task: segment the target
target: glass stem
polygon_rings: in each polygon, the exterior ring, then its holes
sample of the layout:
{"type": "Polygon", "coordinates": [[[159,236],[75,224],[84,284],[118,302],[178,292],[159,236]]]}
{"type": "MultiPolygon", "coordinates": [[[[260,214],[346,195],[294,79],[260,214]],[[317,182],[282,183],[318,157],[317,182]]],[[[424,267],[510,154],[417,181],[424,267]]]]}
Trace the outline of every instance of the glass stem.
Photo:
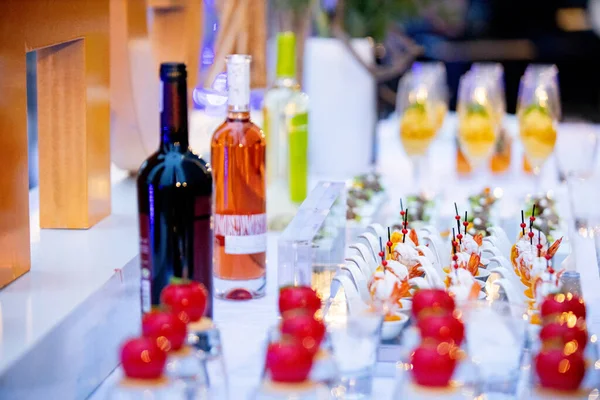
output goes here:
{"type": "Polygon", "coordinates": [[[423,167],[425,156],[411,156],[411,161],[413,169],[413,187],[417,195],[424,191],[423,182],[423,167]]]}
{"type": "Polygon", "coordinates": [[[537,166],[533,168],[534,181],[533,190],[534,190],[533,195],[536,196],[541,194],[542,192],[541,171],[541,166],[537,166]]]}
{"type": "Polygon", "coordinates": [[[483,161],[477,160],[479,162],[474,162],[470,160],[469,161],[471,172],[470,176],[471,180],[475,186],[477,187],[473,188],[476,192],[483,188],[481,185],[485,185],[485,180],[487,177],[488,167],[487,169],[488,163],[487,159],[483,161]]]}

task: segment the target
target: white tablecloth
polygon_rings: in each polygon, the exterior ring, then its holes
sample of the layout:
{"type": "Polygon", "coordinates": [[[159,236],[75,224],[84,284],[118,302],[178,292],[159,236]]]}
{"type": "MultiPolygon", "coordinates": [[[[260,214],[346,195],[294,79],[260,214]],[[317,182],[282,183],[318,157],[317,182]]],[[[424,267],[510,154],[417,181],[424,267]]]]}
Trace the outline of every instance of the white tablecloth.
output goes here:
{"type": "MultiPolygon", "coordinates": [[[[221,331],[231,387],[231,399],[246,399],[258,385],[263,361],[262,349],[267,329],[275,323],[277,318],[277,233],[268,233],[267,294],[264,298],[247,302],[232,302],[215,300],[215,320],[221,331]]],[[[464,202],[468,196],[481,188],[470,179],[457,177],[455,165],[455,146],[454,141],[455,119],[450,115],[429,154],[428,186],[435,189],[443,206],[440,210],[440,215],[450,217],[454,214],[453,201],[464,202]]],[[[397,119],[391,118],[380,123],[378,134],[379,156],[378,169],[382,174],[390,199],[394,200],[413,192],[411,166],[400,144],[397,119]]],[[[592,333],[600,333],[600,281],[593,240],[572,234],[571,242],[577,253],[577,265],[583,281],[582,286],[590,310],[589,327],[592,333]]],[[[520,145],[516,142],[513,151],[513,165],[506,175],[490,177],[486,183],[492,187],[501,187],[504,193],[501,209],[503,215],[518,218],[523,198],[532,188],[532,179],[523,175],[520,169],[522,153],[520,145]]],[[[554,189],[561,202],[560,211],[568,215],[565,188],[558,185],[555,160],[551,159],[546,165],[543,180],[544,187],[554,189]]],[[[391,398],[394,384],[394,379],[377,377],[374,382],[373,398],[383,400],[391,398]]],[[[119,377],[121,373],[118,369],[93,396],[93,400],[103,399],[107,390],[119,377]]],[[[514,117],[509,117],[506,124],[508,131],[513,134],[517,131],[514,117]]]]}

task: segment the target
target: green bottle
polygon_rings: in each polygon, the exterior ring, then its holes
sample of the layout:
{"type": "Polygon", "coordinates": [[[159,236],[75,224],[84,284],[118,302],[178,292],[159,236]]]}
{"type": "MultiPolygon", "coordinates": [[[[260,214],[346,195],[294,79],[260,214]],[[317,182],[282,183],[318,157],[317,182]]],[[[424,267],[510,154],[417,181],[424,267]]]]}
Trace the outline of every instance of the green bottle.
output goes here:
{"type": "Polygon", "coordinates": [[[268,201],[268,207],[274,210],[274,214],[295,212],[295,206],[301,203],[307,196],[308,184],[308,96],[302,92],[296,78],[296,39],[293,32],[282,32],[277,37],[277,56],[276,77],[275,81],[265,95],[264,120],[263,127],[267,140],[267,169],[270,197],[268,201]]]}

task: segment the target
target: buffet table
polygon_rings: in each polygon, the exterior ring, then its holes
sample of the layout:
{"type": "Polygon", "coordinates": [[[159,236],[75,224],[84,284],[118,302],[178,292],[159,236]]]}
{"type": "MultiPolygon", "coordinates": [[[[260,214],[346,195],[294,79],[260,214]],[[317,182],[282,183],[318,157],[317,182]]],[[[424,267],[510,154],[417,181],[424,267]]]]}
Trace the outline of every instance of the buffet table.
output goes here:
{"type": "MultiPolygon", "coordinates": [[[[276,322],[278,315],[276,308],[277,294],[277,241],[280,233],[270,232],[268,236],[267,296],[255,301],[237,303],[215,300],[215,320],[221,331],[226,362],[229,370],[231,399],[247,398],[256,388],[262,372],[263,348],[267,330],[276,322]]],[[[455,145],[454,141],[455,119],[451,115],[446,121],[438,138],[431,149],[427,176],[431,178],[425,188],[436,188],[438,202],[445,206],[439,210],[438,221],[453,221],[453,201],[464,202],[467,196],[482,188],[468,178],[458,178],[455,170],[455,145]]],[[[396,118],[391,118],[380,123],[378,133],[379,159],[378,170],[381,174],[390,199],[397,199],[411,193],[411,167],[398,139],[396,118]]],[[[576,260],[588,306],[590,334],[600,333],[600,308],[593,305],[600,305],[600,282],[593,240],[575,234],[567,242],[577,254],[576,260]]],[[[500,214],[517,218],[521,201],[532,187],[532,180],[520,171],[522,153],[519,144],[515,141],[512,167],[506,174],[494,177],[487,183],[493,188],[500,187],[504,191],[500,214]]],[[[555,159],[551,159],[546,168],[542,180],[545,188],[552,188],[561,200],[561,211],[565,220],[569,220],[569,209],[566,205],[566,188],[558,186],[555,159]]],[[[373,399],[391,399],[396,380],[388,371],[381,369],[374,379],[373,399]]],[[[106,389],[121,375],[118,369],[95,394],[92,399],[102,399],[106,389]]],[[[516,127],[514,117],[507,117],[507,130],[514,134],[516,127]]]]}
{"type": "MultiPolygon", "coordinates": [[[[263,348],[267,330],[277,322],[277,241],[280,233],[270,232],[268,236],[267,294],[264,298],[247,302],[231,302],[216,300],[214,309],[215,321],[221,332],[225,358],[229,374],[231,399],[244,399],[256,389],[262,372],[263,348]]],[[[97,281],[125,285],[120,305],[113,299],[115,310],[121,310],[118,320],[111,312],[106,311],[98,328],[116,330],[107,323],[123,322],[122,328],[116,333],[123,337],[135,334],[135,326],[139,326],[139,310],[129,304],[124,306],[124,299],[137,299],[139,280],[139,266],[137,258],[130,259],[137,253],[135,189],[131,178],[120,175],[114,179],[113,215],[105,222],[86,232],[85,247],[97,243],[121,241],[117,251],[102,246],[103,250],[83,247],[75,250],[90,251],[97,256],[84,258],[84,263],[98,265],[104,275],[97,281]]],[[[58,304],[59,314],[49,311],[49,307],[36,309],[34,321],[26,320],[22,325],[6,323],[11,319],[24,318],[32,313],[20,315],[5,310],[8,305],[34,298],[51,298],[46,290],[30,283],[60,274],[51,270],[49,261],[37,261],[28,277],[23,278],[0,293],[0,310],[3,323],[0,332],[3,354],[0,359],[0,370],[19,367],[18,358],[25,358],[45,341],[50,334],[59,335],[52,328],[76,312],[99,288],[82,287],[68,305],[58,304]],[[44,271],[39,271],[40,265],[46,265],[44,271]]],[[[480,189],[468,178],[457,178],[455,163],[455,120],[451,114],[446,120],[438,138],[432,146],[427,171],[427,188],[435,188],[439,205],[438,219],[443,225],[445,217],[452,222],[453,202],[463,203],[469,195],[480,189]]],[[[391,203],[412,192],[410,164],[401,147],[398,137],[398,122],[394,117],[380,122],[378,136],[379,162],[378,166],[391,203]]],[[[600,279],[593,240],[584,232],[582,236],[573,233],[567,242],[576,254],[577,269],[581,273],[582,287],[588,306],[588,319],[590,334],[600,334],[600,279]]],[[[501,188],[504,194],[500,211],[503,215],[517,217],[521,201],[532,186],[532,180],[520,172],[521,151],[517,142],[513,149],[513,163],[510,171],[487,182],[493,188],[501,188]]],[[[53,393],[69,393],[63,398],[85,398],[93,389],[91,380],[89,386],[58,381],[50,383],[46,381],[43,385],[34,384],[27,389],[53,390],[53,393]]],[[[565,220],[570,221],[565,187],[558,184],[555,164],[553,158],[546,167],[543,183],[546,188],[552,188],[561,200],[561,211],[565,220]]],[[[90,368],[91,360],[81,361],[81,357],[88,357],[90,353],[99,358],[97,351],[91,351],[96,339],[90,336],[78,343],[84,355],[77,354],[72,350],[60,355],[67,357],[71,354],[75,365],[90,368]]],[[[380,375],[375,377],[373,399],[391,399],[394,386],[394,377],[380,375]]],[[[122,374],[118,367],[90,397],[94,400],[104,399],[108,390],[122,374]]],[[[114,363],[119,349],[112,335],[112,353],[103,357],[114,363]]],[[[63,286],[67,289],[77,287],[77,281],[90,282],[83,277],[76,277],[63,286]]],[[[508,132],[516,132],[514,117],[507,119],[508,132]]],[[[80,232],[65,232],[61,239],[74,234],[80,232]]],[[[62,263],[56,254],[52,260],[56,264],[62,263]]],[[[66,326],[62,332],[66,335],[73,326],[66,326]]],[[[42,237],[57,233],[41,232],[42,237]]],[[[2,392],[0,383],[0,395],[20,392],[2,392]]],[[[74,376],[79,372],[71,366],[74,376]]],[[[36,398],[26,396],[6,398],[36,398]]],[[[63,341],[75,334],[70,333],[63,341]]]]}

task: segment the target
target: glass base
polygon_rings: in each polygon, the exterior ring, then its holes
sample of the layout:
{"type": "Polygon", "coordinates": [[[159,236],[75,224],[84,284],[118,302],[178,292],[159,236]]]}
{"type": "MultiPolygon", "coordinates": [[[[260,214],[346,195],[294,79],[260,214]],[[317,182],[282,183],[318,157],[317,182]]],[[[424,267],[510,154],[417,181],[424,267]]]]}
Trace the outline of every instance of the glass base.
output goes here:
{"type": "Polygon", "coordinates": [[[363,399],[370,399],[372,392],[373,376],[368,370],[363,374],[341,374],[331,390],[332,398],[335,399],[350,399],[354,400],[363,399]]]}
{"type": "Polygon", "coordinates": [[[225,300],[243,301],[260,298],[265,296],[266,286],[266,276],[255,279],[245,280],[230,280],[214,277],[213,281],[215,297],[225,300]]]}

